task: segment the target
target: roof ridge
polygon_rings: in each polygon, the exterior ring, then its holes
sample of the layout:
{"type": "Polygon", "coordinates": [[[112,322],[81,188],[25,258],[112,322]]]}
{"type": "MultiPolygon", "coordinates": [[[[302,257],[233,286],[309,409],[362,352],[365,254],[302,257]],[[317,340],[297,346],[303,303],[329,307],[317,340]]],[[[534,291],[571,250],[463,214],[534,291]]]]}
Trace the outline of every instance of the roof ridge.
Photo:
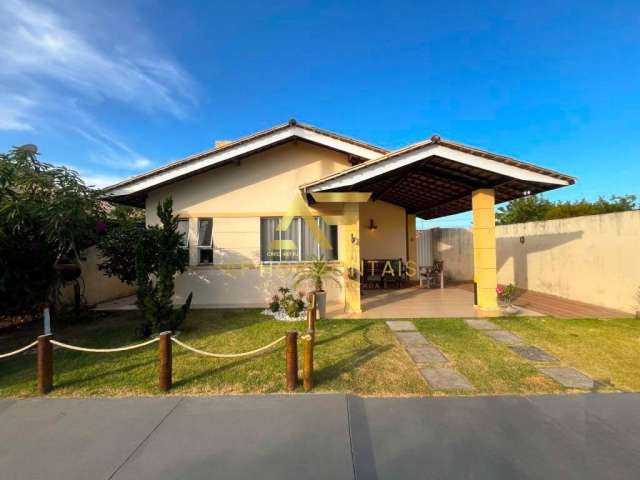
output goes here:
{"type": "Polygon", "coordinates": [[[227,150],[247,142],[290,127],[297,127],[353,144],[386,155],[389,151],[383,148],[354,138],[343,135],[308,124],[301,123],[294,119],[290,119],[287,123],[279,124],[274,126],[245,136],[217,148],[215,147],[201,151],[163,165],[148,171],[128,177],[117,183],[110,185],[102,190],[109,191],[137,181],[205,157],[212,154],[227,150]]]}

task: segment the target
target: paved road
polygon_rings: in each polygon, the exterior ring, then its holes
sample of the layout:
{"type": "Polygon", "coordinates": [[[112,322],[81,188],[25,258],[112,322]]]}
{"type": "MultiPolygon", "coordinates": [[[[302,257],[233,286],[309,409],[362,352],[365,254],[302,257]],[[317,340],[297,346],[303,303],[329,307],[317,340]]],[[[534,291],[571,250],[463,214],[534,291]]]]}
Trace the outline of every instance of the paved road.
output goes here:
{"type": "Polygon", "coordinates": [[[640,394],[590,394],[573,396],[377,399],[338,395],[211,397],[170,397],[115,399],[52,399],[0,400],[0,479],[41,479],[281,479],[502,479],[529,478],[552,479],[627,479],[640,477],[640,394]]]}

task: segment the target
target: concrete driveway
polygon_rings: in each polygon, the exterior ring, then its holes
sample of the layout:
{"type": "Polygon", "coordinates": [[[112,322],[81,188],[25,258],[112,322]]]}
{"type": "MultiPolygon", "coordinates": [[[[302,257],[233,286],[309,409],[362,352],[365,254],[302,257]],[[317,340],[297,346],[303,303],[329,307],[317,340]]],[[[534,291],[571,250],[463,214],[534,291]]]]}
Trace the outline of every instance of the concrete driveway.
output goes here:
{"type": "Polygon", "coordinates": [[[23,479],[276,479],[388,479],[463,478],[618,479],[637,478],[640,474],[640,394],[595,394],[564,396],[518,397],[366,398],[321,394],[288,396],[178,397],[103,399],[50,399],[0,400],[0,478],[23,479]]]}

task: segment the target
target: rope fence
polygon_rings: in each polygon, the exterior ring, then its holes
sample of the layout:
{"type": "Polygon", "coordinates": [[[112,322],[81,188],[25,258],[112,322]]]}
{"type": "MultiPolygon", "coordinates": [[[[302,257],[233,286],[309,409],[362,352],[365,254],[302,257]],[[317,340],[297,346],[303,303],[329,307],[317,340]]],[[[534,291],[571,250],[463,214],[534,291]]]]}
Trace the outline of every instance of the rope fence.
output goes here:
{"type": "Polygon", "coordinates": [[[200,350],[188,345],[174,337],[171,337],[171,341],[188,350],[194,353],[210,357],[219,358],[237,358],[254,355],[263,351],[267,350],[287,338],[286,336],[283,336],[265,346],[263,346],[251,351],[235,354],[229,354],[213,353],[200,350]]]}
{"type": "Polygon", "coordinates": [[[30,344],[17,350],[3,354],[0,354],[0,359],[7,358],[12,356],[17,355],[30,349],[34,347],[38,344],[37,340],[30,344]]]}
{"type": "Polygon", "coordinates": [[[49,341],[54,345],[71,350],[83,352],[96,353],[112,353],[126,351],[141,348],[159,341],[159,336],[146,342],[134,345],[116,348],[108,349],[102,349],[82,347],[71,345],[54,340],[49,341]]]}
{"type": "Polygon", "coordinates": [[[239,353],[214,353],[198,349],[187,344],[172,336],[172,332],[163,332],[157,337],[138,344],[115,348],[92,348],[73,345],[54,340],[52,334],[41,335],[33,342],[17,350],[0,355],[0,359],[14,356],[37,346],[37,375],[38,391],[43,395],[49,393],[53,387],[53,346],[75,351],[90,353],[114,353],[134,350],[159,342],[159,386],[161,391],[168,391],[172,385],[172,342],[193,353],[214,358],[240,358],[254,355],[272,348],[281,342],[285,343],[285,359],[286,387],[288,391],[294,391],[299,384],[298,373],[298,356],[297,343],[300,338],[304,343],[303,382],[305,391],[310,391],[313,387],[313,351],[315,340],[316,301],[314,296],[307,314],[308,318],[308,328],[305,335],[298,336],[298,332],[294,330],[268,344],[250,351],[239,353]]]}

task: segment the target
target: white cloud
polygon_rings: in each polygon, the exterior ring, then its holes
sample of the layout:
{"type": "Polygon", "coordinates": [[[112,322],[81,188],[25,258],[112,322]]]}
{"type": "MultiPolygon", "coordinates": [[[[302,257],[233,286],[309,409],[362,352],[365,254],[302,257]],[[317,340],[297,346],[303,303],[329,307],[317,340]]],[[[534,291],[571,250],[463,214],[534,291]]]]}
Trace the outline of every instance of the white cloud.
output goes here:
{"type": "Polygon", "coordinates": [[[33,106],[35,102],[23,96],[10,93],[5,93],[0,90],[0,95],[2,98],[2,105],[0,108],[0,130],[32,131],[33,129],[29,121],[27,114],[28,110],[33,106]]]}
{"type": "Polygon", "coordinates": [[[149,168],[153,162],[129,146],[93,112],[111,104],[155,116],[164,115],[182,120],[195,105],[196,84],[180,65],[159,50],[157,39],[145,31],[143,25],[128,8],[128,4],[118,4],[117,11],[112,4],[75,4],[59,0],[49,4],[20,0],[1,0],[0,8],[0,130],[50,132],[75,145],[86,147],[87,177],[98,184],[112,183],[121,177],[101,173],[105,171],[134,171],[149,168]]]}
{"type": "Polygon", "coordinates": [[[80,174],[86,185],[95,187],[96,188],[103,188],[116,183],[122,180],[122,177],[110,175],[95,175],[91,174],[83,175],[85,174],[80,174]]]}
{"type": "Polygon", "coordinates": [[[193,82],[181,67],[138,42],[132,45],[122,45],[123,39],[111,39],[118,44],[118,48],[93,39],[83,25],[76,25],[69,21],[69,17],[44,6],[21,0],[3,0],[0,4],[0,53],[3,65],[0,75],[6,78],[11,77],[27,76],[56,82],[75,93],[103,99],[111,99],[123,102],[150,112],[165,112],[180,118],[185,116],[187,107],[195,102],[192,96],[193,82]]]}

